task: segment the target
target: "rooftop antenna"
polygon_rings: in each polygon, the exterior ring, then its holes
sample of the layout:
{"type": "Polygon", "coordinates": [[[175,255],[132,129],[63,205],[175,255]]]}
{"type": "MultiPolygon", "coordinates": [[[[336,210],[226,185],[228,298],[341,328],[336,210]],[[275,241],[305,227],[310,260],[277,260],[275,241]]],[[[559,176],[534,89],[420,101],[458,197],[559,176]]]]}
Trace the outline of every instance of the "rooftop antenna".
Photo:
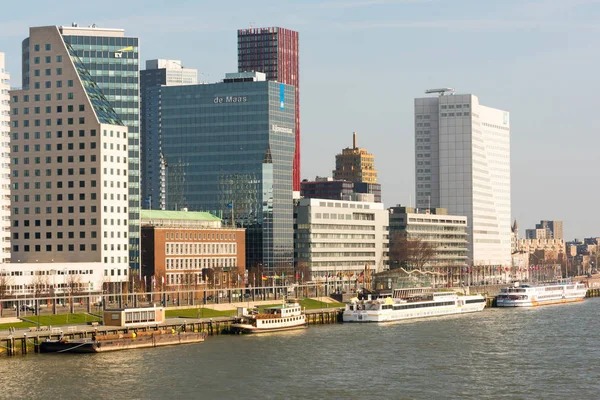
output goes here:
{"type": "Polygon", "coordinates": [[[252,27],[255,22],[254,21],[250,21],[249,24],[249,29],[252,29],[252,27]]]}
{"type": "Polygon", "coordinates": [[[429,89],[424,92],[427,94],[437,93],[440,95],[438,96],[443,96],[447,93],[454,96],[455,92],[454,88],[437,88],[435,89],[429,89]]]}

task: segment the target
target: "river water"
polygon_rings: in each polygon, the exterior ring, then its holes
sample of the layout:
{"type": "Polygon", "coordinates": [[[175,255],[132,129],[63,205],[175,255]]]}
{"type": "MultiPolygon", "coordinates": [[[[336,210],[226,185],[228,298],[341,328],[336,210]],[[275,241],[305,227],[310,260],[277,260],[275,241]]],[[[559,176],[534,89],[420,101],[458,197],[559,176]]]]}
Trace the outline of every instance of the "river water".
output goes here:
{"type": "Polygon", "coordinates": [[[0,359],[0,398],[15,399],[184,399],[533,399],[600,399],[600,322],[598,318],[599,299],[589,299],[581,303],[528,309],[487,309],[480,313],[386,324],[346,324],[310,327],[306,330],[259,335],[210,337],[202,344],[88,355],[33,355],[0,359]]]}

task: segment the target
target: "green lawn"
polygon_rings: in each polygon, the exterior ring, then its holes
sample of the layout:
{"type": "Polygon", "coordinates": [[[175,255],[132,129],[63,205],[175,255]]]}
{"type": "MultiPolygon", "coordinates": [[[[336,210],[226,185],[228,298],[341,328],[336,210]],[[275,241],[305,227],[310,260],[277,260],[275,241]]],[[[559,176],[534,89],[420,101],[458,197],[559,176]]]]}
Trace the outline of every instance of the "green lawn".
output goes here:
{"type": "Polygon", "coordinates": [[[12,327],[13,328],[19,329],[26,328],[33,326],[37,326],[37,324],[33,324],[28,322],[17,322],[19,323],[1,324],[0,325],[0,331],[5,330],[7,330],[12,327]]]}
{"type": "Polygon", "coordinates": [[[207,308],[190,308],[188,309],[170,310],[166,309],[166,317],[169,318],[181,317],[188,318],[208,318],[228,316],[233,316],[237,315],[237,310],[228,310],[220,311],[207,308]]]}
{"type": "MultiPolygon", "coordinates": [[[[298,300],[300,305],[307,310],[312,310],[316,309],[329,308],[345,307],[345,304],[337,302],[329,303],[322,301],[317,300],[308,298],[298,300]]],[[[261,309],[272,307],[279,306],[283,303],[273,303],[275,304],[261,305],[257,307],[261,309]]]]}
{"type": "Polygon", "coordinates": [[[300,305],[308,310],[312,309],[331,308],[341,307],[345,307],[344,303],[335,302],[333,303],[329,303],[313,299],[307,298],[300,300],[300,305]]]}
{"type": "Polygon", "coordinates": [[[30,316],[24,317],[27,321],[11,324],[0,324],[0,330],[6,330],[10,327],[19,328],[24,328],[36,326],[38,325],[38,318],[40,326],[50,326],[73,325],[81,325],[90,322],[101,322],[102,319],[86,313],[78,313],[74,314],[45,315],[41,316],[30,316]]]}

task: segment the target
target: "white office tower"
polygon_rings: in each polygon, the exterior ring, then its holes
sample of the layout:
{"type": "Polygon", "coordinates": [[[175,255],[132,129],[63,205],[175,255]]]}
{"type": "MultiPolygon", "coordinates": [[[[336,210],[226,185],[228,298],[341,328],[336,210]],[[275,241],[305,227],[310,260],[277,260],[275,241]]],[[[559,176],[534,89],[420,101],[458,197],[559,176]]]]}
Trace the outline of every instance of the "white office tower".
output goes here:
{"type": "Polygon", "coordinates": [[[9,101],[10,77],[9,73],[5,70],[5,54],[0,52],[0,239],[0,264],[2,264],[10,262],[11,239],[10,230],[10,106],[9,101]]]}
{"type": "Polygon", "coordinates": [[[185,68],[179,60],[154,59],[156,60],[146,60],[146,70],[165,70],[166,76],[166,86],[187,85],[198,84],[197,74],[198,75],[197,69],[185,68]]]}
{"type": "Polygon", "coordinates": [[[476,267],[489,267],[488,271],[494,275],[503,267],[509,266],[511,261],[511,209],[510,186],[510,125],[508,112],[480,105],[477,97],[469,94],[455,95],[452,89],[435,89],[426,91],[439,96],[415,99],[415,152],[416,194],[417,208],[447,208],[450,214],[467,216],[469,245],[469,263],[476,267]]]}

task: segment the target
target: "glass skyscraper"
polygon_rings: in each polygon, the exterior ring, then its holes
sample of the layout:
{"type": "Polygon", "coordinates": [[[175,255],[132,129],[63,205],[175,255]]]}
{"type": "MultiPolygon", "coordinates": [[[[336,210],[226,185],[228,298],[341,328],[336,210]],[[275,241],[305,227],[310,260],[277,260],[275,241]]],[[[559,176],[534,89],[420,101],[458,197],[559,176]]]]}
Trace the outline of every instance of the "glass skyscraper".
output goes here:
{"type": "Polygon", "coordinates": [[[198,85],[160,87],[161,106],[155,111],[162,122],[154,133],[161,135],[163,156],[167,166],[166,181],[166,209],[173,210],[208,211],[222,217],[224,222],[246,229],[246,263],[250,267],[262,264],[267,270],[292,268],[293,262],[293,226],[292,173],[295,144],[295,90],[293,86],[265,80],[264,73],[230,73],[222,83],[198,85]]]}
{"type": "MultiPolygon", "coordinates": [[[[129,237],[129,263],[131,268],[137,270],[139,266],[140,214],[140,122],[139,118],[140,110],[139,81],[139,39],[135,37],[126,37],[124,30],[99,28],[94,25],[87,27],[80,27],[75,25],[70,27],[58,27],[66,45],[71,48],[81,61],[123,123],[128,127],[128,169],[129,237]]],[[[24,74],[24,88],[26,78],[24,74]]]]}
{"type": "Polygon", "coordinates": [[[156,59],[146,61],[146,69],[140,72],[141,118],[141,144],[143,148],[141,152],[141,189],[143,201],[142,208],[147,209],[164,210],[166,206],[166,168],[161,148],[162,138],[156,132],[160,124],[156,110],[160,103],[160,86],[165,86],[197,84],[197,70],[183,67],[181,61],[175,60],[156,59]]]}
{"type": "Polygon", "coordinates": [[[299,69],[299,33],[289,29],[278,27],[270,27],[266,28],[251,28],[238,30],[238,72],[257,71],[265,73],[267,79],[295,86],[295,102],[296,106],[295,127],[295,151],[293,165],[293,187],[294,191],[300,191],[300,118],[299,86],[300,82],[299,69]]]}

